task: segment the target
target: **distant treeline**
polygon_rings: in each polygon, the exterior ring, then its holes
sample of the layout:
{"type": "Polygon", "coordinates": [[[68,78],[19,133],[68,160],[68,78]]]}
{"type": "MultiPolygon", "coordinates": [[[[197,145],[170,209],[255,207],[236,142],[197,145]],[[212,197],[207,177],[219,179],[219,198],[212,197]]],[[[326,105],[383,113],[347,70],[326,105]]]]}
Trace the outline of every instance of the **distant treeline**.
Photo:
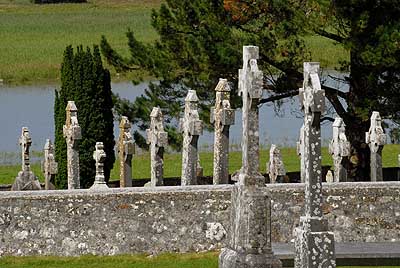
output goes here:
{"type": "Polygon", "coordinates": [[[37,4],[43,4],[60,3],[85,3],[88,1],[86,0],[30,0],[32,3],[37,4]]]}

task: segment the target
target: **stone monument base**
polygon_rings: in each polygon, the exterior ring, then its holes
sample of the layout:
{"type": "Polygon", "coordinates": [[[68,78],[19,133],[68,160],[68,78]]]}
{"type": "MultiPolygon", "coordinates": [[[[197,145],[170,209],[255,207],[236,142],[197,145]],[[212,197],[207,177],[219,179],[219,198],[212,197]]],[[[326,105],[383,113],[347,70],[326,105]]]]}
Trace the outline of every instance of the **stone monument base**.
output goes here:
{"type": "Polygon", "coordinates": [[[12,186],[11,190],[14,191],[33,190],[41,190],[41,186],[39,181],[32,171],[20,171],[17,176],[13,185],[12,186]]]}
{"type": "Polygon", "coordinates": [[[281,268],[282,266],[281,262],[273,253],[269,254],[254,254],[244,253],[238,252],[228,248],[224,248],[221,253],[219,257],[219,268],[281,268]]]}
{"type": "Polygon", "coordinates": [[[90,188],[90,190],[105,190],[109,189],[109,188],[105,182],[95,182],[90,188]]]}

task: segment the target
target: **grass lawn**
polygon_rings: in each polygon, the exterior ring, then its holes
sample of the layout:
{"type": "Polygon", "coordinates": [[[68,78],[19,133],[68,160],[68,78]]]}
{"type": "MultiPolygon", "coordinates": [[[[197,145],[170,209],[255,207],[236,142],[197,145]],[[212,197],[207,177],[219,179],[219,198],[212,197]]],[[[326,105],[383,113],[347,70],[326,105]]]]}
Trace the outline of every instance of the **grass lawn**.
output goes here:
{"type": "MultiPolygon", "coordinates": [[[[135,155],[133,159],[133,178],[150,178],[150,158],[148,152],[141,155],[135,155]]],[[[172,154],[164,154],[164,177],[179,177],[181,173],[181,154],[176,153],[172,154]]],[[[300,160],[296,153],[296,148],[282,148],[281,151],[287,172],[295,171],[299,171],[300,167],[300,160]]],[[[400,145],[385,145],[383,152],[383,163],[384,167],[397,167],[398,163],[397,156],[400,151],[400,145]]],[[[16,166],[0,166],[0,184],[12,184],[18,171],[22,168],[18,165],[16,166]]],[[[212,175],[213,165],[213,152],[202,152],[200,155],[201,164],[204,169],[204,175],[208,176],[212,175]]],[[[241,167],[241,152],[231,152],[229,170],[232,173],[241,167]]],[[[261,150],[260,155],[260,168],[261,172],[266,172],[266,164],[269,159],[269,154],[268,150],[261,150]]],[[[326,147],[322,149],[322,165],[332,165],[332,157],[328,154],[328,150],[326,147]]],[[[114,165],[114,168],[111,173],[111,180],[119,180],[119,164],[117,160],[114,165]]],[[[42,182],[43,180],[43,176],[40,170],[40,165],[36,164],[31,167],[42,182]]]]}
{"type": "MultiPolygon", "coordinates": [[[[165,268],[218,268],[218,252],[209,252],[205,253],[170,254],[164,254],[154,257],[148,257],[144,255],[131,255],[109,256],[103,256],[61,257],[8,257],[0,258],[0,267],[15,268],[92,268],[156,268],[160,267],[165,268]]],[[[367,268],[367,266],[342,266],[340,267],[343,268],[367,268]]],[[[378,266],[381,268],[400,268],[399,266],[378,266]]]]}
{"type": "MultiPolygon", "coordinates": [[[[139,41],[150,42],[157,38],[157,34],[152,27],[150,17],[152,8],[157,9],[164,0],[90,0],[85,4],[64,4],[34,5],[28,0],[0,0],[0,31],[1,35],[0,50],[0,79],[12,84],[28,84],[51,83],[59,81],[59,70],[64,50],[67,45],[75,46],[81,44],[91,46],[100,42],[101,35],[105,35],[112,46],[123,54],[128,55],[126,32],[128,28],[132,29],[139,41]]],[[[305,37],[306,44],[311,51],[312,61],[320,61],[322,67],[327,68],[337,67],[339,61],[348,58],[348,53],[339,45],[335,45],[332,41],[325,38],[314,36],[305,37]]],[[[112,67],[113,81],[116,77],[112,67]]],[[[130,77],[122,77],[123,80],[130,77]]]]}

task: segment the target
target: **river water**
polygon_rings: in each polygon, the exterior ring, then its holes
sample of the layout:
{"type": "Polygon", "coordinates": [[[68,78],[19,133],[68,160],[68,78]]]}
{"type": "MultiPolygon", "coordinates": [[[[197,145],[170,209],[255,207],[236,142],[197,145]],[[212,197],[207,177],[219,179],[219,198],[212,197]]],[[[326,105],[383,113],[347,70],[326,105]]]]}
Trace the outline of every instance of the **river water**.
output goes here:
{"type": "MultiPolygon", "coordinates": [[[[14,86],[0,85],[0,152],[10,152],[19,155],[20,149],[18,143],[18,139],[21,133],[21,127],[25,126],[29,128],[33,143],[31,148],[35,151],[42,151],[46,138],[54,139],[54,121],[53,117],[54,91],[60,85],[26,86],[14,86]]],[[[296,97],[282,105],[281,116],[277,116],[275,112],[272,104],[267,105],[265,104],[260,107],[260,143],[266,146],[273,143],[283,146],[294,147],[297,139],[302,122],[302,115],[299,109],[299,104],[296,97]]],[[[122,97],[131,100],[142,94],[147,86],[147,82],[135,86],[130,82],[112,83],[112,90],[122,97]]],[[[236,144],[240,144],[241,138],[241,111],[237,109],[236,116],[236,124],[231,127],[231,143],[236,144]]],[[[213,133],[206,132],[199,139],[202,148],[210,148],[213,143],[213,133]]],[[[322,126],[322,140],[326,143],[331,136],[331,123],[324,123],[322,126]]],[[[114,133],[118,138],[118,122],[115,122],[114,133]]]]}

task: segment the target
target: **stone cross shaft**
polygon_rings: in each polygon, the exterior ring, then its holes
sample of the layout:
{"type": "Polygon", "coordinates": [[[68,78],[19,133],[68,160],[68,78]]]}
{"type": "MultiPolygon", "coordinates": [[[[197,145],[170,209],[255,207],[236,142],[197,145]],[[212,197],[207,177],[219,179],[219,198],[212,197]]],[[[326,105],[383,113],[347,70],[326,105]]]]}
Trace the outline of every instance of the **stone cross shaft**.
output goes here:
{"type": "Polygon", "coordinates": [[[259,171],[259,110],[258,108],[259,100],[262,96],[263,77],[263,73],[258,69],[257,60],[259,57],[259,49],[255,46],[243,46],[243,68],[239,70],[239,93],[242,97],[243,102],[242,113],[242,167],[239,176],[239,183],[246,185],[252,185],[256,184],[263,185],[265,182],[264,178],[259,171]]]}
{"type": "Polygon", "coordinates": [[[130,131],[131,129],[131,124],[129,120],[126,116],[122,116],[119,126],[119,131],[118,152],[120,164],[120,187],[132,187],[132,159],[135,152],[135,146],[133,138],[130,131]]]}
{"type": "Polygon", "coordinates": [[[304,62],[304,80],[303,87],[299,91],[300,102],[305,115],[304,120],[304,143],[305,193],[305,215],[300,218],[300,223],[299,227],[295,229],[296,236],[295,245],[296,252],[295,263],[295,268],[300,268],[335,267],[334,246],[334,240],[333,233],[328,232],[327,220],[323,219],[322,206],[322,180],[321,157],[321,144],[320,121],[321,115],[324,110],[325,95],[321,87],[319,76],[319,63],[304,62]]]}
{"type": "Polygon", "coordinates": [[[210,122],[214,124],[214,152],[213,175],[213,184],[229,184],[229,133],[230,125],[234,125],[235,115],[235,111],[231,108],[229,100],[230,100],[230,93],[231,89],[227,80],[225,79],[220,79],[215,89],[216,93],[216,97],[215,106],[211,109],[210,118],[210,122]]]}
{"type": "Polygon", "coordinates": [[[77,111],[78,111],[74,101],[68,101],[66,108],[66,122],[63,128],[63,133],[66,140],[67,148],[67,162],[68,184],[68,189],[80,189],[79,161],[79,148],[78,143],[81,138],[81,129],[78,123],[77,111]]]}
{"type": "Polygon", "coordinates": [[[22,158],[21,156],[22,162],[22,171],[30,171],[30,147],[32,143],[32,140],[30,136],[29,129],[26,127],[22,127],[21,135],[19,139],[19,145],[21,146],[22,158]]]}
{"type": "Polygon", "coordinates": [[[161,109],[158,107],[154,107],[150,115],[151,119],[150,128],[146,130],[147,134],[147,144],[150,144],[151,170],[151,181],[150,185],[153,187],[158,186],[164,186],[163,177],[163,168],[164,161],[163,159],[164,149],[168,144],[168,134],[164,131],[163,120],[163,115],[161,109]]]}
{"type": "Polygon", "coordinates": [[[283,178],[286,174],[286,172],[280,151],[276,145],[272,144],[270,150],[270,156],[267,168],[267,171],[269,175],[270,181],[272,183],[280,182],[282,183],[283,182],[283,178]]]}
{"type": "Polygon", "coordinates": [[[347,159],[350,155],[350,143],[347,139],[345,132],[345,124],[341,117],[336,117],[334,122],[332,126],[333,128],[333,137],[329,145],[329,153],[332,155],[334,163],[334,182],[341,182],[339,181],[346,182],[347,180],[347,176],[346,163],[347,159]]]}
{"type": "Polygon", "coordinates": [[[105,180],[104,171],[104,163],[106,159],[106,154],[104,150],[104,147],[103,142],[96,142],[95,149],[93,153],[93,158],[95,161],[96,172],[95,179],[94,183],[91,189],[96,189],[103,188],[107,189],[108,187],[106,184],[105,180]]]}
{"type": "Polygon", "coordinates": [[[305,163],[304,158],[305,154],[304,139],[304,124],[303,124],[300,129],[300,133],[298,142],[297,143],[297,155],[300,156],[300,165],[301,183],[304,183],[305,181],[305,163]]]}
{"type": "Polygon", "coordinates": [[[58,171],[58,164],[55,160],[54,146],[53,145],[50,139],[46,139],[46,142],[44,148],[44,160],[42,166],[42,170],[44,174],[45,178],[45,189],[48,190],[54,189],[54,185],[52,185],[51,181],[55,179],[54,178],[58,171]]]}
{"type": "Polygon", "coordinates": [[[383,147],[386,143],[386,136],[381,125],[382,121],[379,112],[375,111],[371,115],[370,127],[368,132],[366,132],[366,142],[369,146],[370,150],[370,173],[371,181],[383,181],[382,164],[382,153],[383,147]]]}
{"type": "Polygon", "coordinates": [[[185,106],[184,117],[180,121],[180,130],[182,131],[183,135],[182,162],[182,168],[181,185],[197,185],[197,171],[198,149],[198,140],[203,131],[202,121],[199,119],[199,115],[197,106],[199,101],[195,90],[189,90],[187,96],[185,100],[185,106]]]}

